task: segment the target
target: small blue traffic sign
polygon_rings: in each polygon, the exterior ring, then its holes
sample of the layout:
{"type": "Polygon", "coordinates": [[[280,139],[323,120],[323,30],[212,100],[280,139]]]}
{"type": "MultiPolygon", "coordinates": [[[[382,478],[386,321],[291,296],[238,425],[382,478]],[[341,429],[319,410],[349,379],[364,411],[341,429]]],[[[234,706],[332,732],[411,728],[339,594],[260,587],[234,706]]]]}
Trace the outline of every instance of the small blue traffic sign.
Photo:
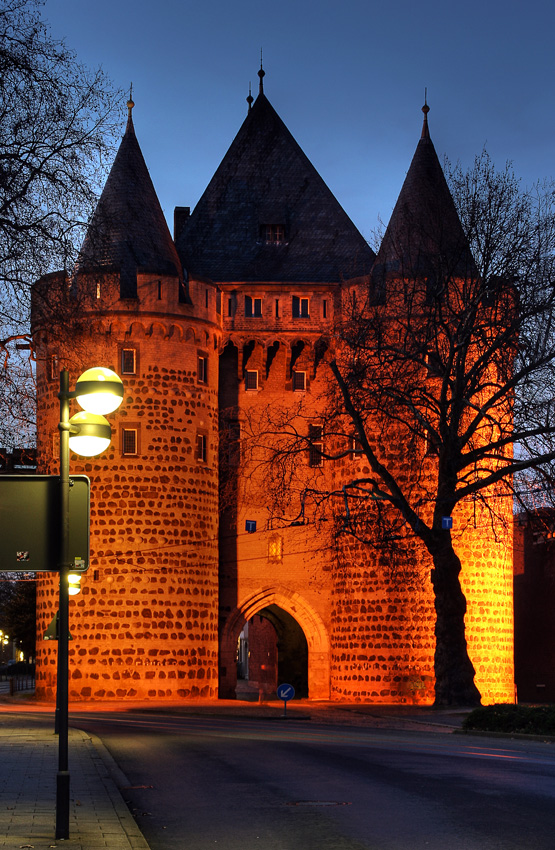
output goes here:
{"type": "Polygon", "coordinates": [[[289,684],[285,683],[278,686],[277,693],[278,698],[286,702],[295,697],[295,690],[293,686],[289,684]]]}

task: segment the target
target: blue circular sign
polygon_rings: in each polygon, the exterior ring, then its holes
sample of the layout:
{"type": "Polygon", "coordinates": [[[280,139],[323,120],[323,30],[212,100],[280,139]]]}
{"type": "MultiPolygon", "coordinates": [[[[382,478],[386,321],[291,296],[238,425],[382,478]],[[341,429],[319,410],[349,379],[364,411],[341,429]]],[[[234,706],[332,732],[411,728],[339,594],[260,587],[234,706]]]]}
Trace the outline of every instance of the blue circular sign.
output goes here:
{"type": "Polygon", "coordinates": [[[286,702],[293,698],[295,695],[295,688],[290,684],[284,683],[279,685],[277,689],[277,694],[278,698],[286,702]]]}

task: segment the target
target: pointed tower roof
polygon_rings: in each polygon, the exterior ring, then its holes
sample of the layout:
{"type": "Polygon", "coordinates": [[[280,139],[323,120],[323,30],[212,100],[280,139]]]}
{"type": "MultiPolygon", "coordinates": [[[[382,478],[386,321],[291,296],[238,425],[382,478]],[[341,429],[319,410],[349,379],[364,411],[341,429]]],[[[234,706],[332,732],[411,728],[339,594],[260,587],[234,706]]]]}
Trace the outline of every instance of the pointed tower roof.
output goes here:
{"type": "Polygon", "coordinates": [[[262,91],[264,71],[260,71],[259,93],[237,135],[193,212],[176,235],[176,243],[183,265],[192,274],[206,276],[216,281],[335,282],[369,272],[374,258],[372,251],[294,139],[262,91]]]}
{"type": "Polygon", "coordinates": [[[429,107],[426,102],[423,108],[424,118],[421,136],[381,245],[372,274],[375,285],[380,288],[386,278],[413,278],[417,277],[440,280],[455,276],[476,275],[476,267],[451,194],[429,133],[428,118],[429,107]]]}
{"type": "Polygon", "coordinates": [[[120,272],[121,278],[121,297],[135,297],[137,293],[136,275],[138,269],[156,274],[180,275],[180,261],[135,134],[132,117],[133,100],[128,102],[128,119],[125,133],[95,212],[90,222],[78,261],[77,271],[107,270],[120,272]]]}

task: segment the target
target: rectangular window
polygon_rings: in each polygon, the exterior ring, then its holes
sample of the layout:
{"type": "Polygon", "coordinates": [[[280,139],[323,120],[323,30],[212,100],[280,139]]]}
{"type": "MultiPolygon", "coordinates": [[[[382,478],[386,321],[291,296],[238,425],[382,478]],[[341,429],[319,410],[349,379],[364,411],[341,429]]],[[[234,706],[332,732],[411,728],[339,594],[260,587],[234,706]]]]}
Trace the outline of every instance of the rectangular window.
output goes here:
{"type": "Polygon", "coordinates": [[[56,380],[59,376],[59,366],[58,355],[54,354],[50,356],[48,362],[48,380],[52,381],[56,380]]]}
{"type": "Polygon", "coordinates": [[[275,318],[279,318],[279,299],[276,299],[275,302],[275,318]]]}
{"type": "Polygon", "coordinates": [[[262,317],[262,302],[261,298],[253,298],[247,295],[245,297],[245,317],[262,317]]]}
{"type": "Polygon", "coordinates": [[[207,459],[207,435],[202,433],[197,433],[196,440],[196,459],[205,463],[207,459]]]}
{"type": "Polygon", "coordinates": [[[263,231],[265,242],[269,244],[279,244],[285,242],[285,227],[281,224],[269,224],[264,226],[263,231]]]}
{"type": "Polygon", "coordinates": [[[428,376],[433,377],[442,377],[444,370],[441,360],[437,352],[426,352],[424,359],[428,376]]]}
{"type": "Polygon", "coordinates": [[[328,310],[327,309],[328,305],[327,304],[327,299],[323,299],[322,304],[322,315],[325,320],[327,317],[328,310]]]}
{"type": "Polygon", "coordinates": [[[292,314],[293,318],[309,318],[309,298],[302,298],[298,296],[292,296],[292,314]]]}
{"type": "Polygon", "coordinates": [[[208,384],[208,356],[203,353],[199,353],[198,356],[197,379],[198,383],[208,384]]]}
{"type": "Polygon", "coordinates": [[[363,450],[361,442],[358,436],[354,435],[352,438],[351,450],[353,459],[362,456],[363,450]]]}
{"type": "Polygon", "coordinates": [[[163,282],[159,281],[157,283],[157,294],[158,300],[161,300],[162,298],[162,283],[163,282]]]}
{"type": "Polygon", "coordinates": [[[101,286],[100,282],[97,282],[96,285],[96,299],[100,299],[101,295],[101,286]]]}
{"type": "Polygon", "coordinates": [[[258,390],[258,371],[248,370],[245,373],[245,390],[258,390]]]}
{"type": "Polygon", "coordinates": [[[122,429],[122,455],[137,455],[137,429],[122,429]]]}
{"type": "Polygon", "coordinates": [[[293,391],[306,391],[306,372],[302,371],[293,371],[293,391]]]}
{"type": "Polygon", "coordinates": [[[435,455],[439,454],[437,442],[435,439],[433,432],[429,429],[425,427],[423,440],[424,452],[425,455],[435,455]]]}
{"type": "Polygon", "coordinates": [[[227,304],[227,313],[229,317],[234,317],[237,311],[237,295],[236,291],[232,291],[228,297],[227,304]]]}
{"type": "Polygon", "coordinates": [[[123,375],[136,374],[136,349],[132,348],[123,348],[121,351],[121,372],[123,375]]]}
{"type": "Polygon", "coordinates": [[[309,426],[309,467],[319,467],[323,465],[323,428],[319,425],[310,425],[309,426]]]}

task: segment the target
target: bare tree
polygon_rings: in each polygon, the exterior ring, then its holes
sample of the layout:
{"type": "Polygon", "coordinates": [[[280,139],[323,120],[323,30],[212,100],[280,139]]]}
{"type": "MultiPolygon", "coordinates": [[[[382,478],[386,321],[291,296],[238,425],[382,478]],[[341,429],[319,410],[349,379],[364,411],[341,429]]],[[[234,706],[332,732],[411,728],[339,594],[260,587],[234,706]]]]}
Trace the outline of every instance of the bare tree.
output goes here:
{"type": "MultiPolygon", "coordinates": [[[[116,96],[101,70],[91,72],[78,63],[74,54],[60,41],[54,39],[40,16],[41,0],[0,0],[0,280],[2,291],[0,302],[0,344],[4,371],[17,343],[21,346],[28,343],[30,288],[34,280],[50,270],[70,268],[83,235],[83,228],[92,211],[111,147],[116,96]]],[[[12,380],[8,393],[2,396],[5,418],[14,405],[15,384],[12,380]]],[[[20,401],[18,416],[26,409],[27,383],[20,401]]]]}
{"type": "Polygon", "coordinates": [[[480,506],[494,530],[512,519],[513,498],[519,498],[520,476],[533,469],[551,487],[555,454],[555,210],[553,188],[545,185],[523,192],[510,167],[498,173],[484,152],[467,175],[458,167],[451,172],[451,185],[465,233],[446,233],[444,208],[432,209],[432,201],[417,222],[402,203],[385,235],[371,280],[345,287],[341,321],[330,343],[328,362],[332,378],[328,386],[324,441],[320,432],[314,445],[327,461],[338,461],[354,449],[367,461],[340,484],[318,469],[309,477],[294,457],[310,449],[310,411],[299,410],[277,423],[269,413],[263,444],[272,444],[270,463],[278,474],[275,486],[267,475],[267,493],[275,506],[298,493],[305,512],[333,503],[340,534],[348,533],[376,548],[401,538],[419,543],[429,555],[435,604],[435,700],[437,705],[473,705],[481,702],[465,636],[466,599],[460,584],[461,561],[446,521],[464,502],[480,506]]]}

